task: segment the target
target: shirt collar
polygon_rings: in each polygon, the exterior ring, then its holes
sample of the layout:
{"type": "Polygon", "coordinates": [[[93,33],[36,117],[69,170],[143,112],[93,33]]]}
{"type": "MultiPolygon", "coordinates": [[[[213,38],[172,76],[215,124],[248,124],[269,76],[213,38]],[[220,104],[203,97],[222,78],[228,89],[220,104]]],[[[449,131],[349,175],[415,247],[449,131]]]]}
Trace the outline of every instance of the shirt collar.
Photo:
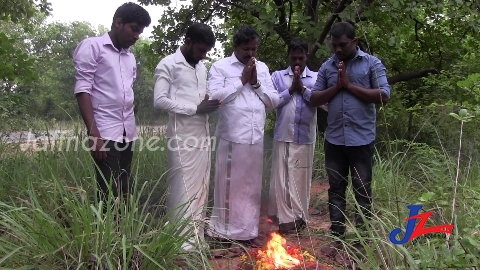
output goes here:
{"type": "Polygon", "coordinates": [[[180,47],[178,47],[174,55],[174,60],[176,64],[180,64],[181,63],[187,67],[194,69],[196,69],[202,66],[204,64],[200,61],[193,66],[189,63],[187,61],[185,57],[181,51],[180,47]]]}
{"type": "Polygon", "coordinates": [[[186,60],[183,54],[180,49],[180,47],[178,47],[175,53],[174,57],[175,61],[177,64],[182,63],[188,66],[190,66],[186,60]]]}
{"type": "MultiPolygon", "coordinates": [[[[113,47],[115,50],[119,51],[114,45],[108,33],[109,32],[105,33],[102,37],[104,47],[105,45],[109,45],[113,47]]],[[[124,49],[125,48],[121,49],[127,53],[131,53],[131,49],[130,48],[124,49]]]]}
{"type": "Polygon", "coordinates": [[[243,63],[241,63],[235,55],[233,52],[232,54],[229,58],[231,64],[233,65],[235,63],[239,63],[243,65],[243,63]]]}
{"type": "MultiPolygon", "coordinates": [[[[354,59],[361,58],[367,55],[365,52],[363,52],[357,45],[357,50],[356,54],[352,60],[354,59]]],[[[332,58],[334,64],[336,64],[338,62],[338,58],[335,54],[332,58]]]]}
{"type": "MultiPolygon", "coordinates": [[[[307,66],[306,66],[301,75],[301,78],[309,77],[313,77],[312,74],[312,73],[308,68],[307,66]]],[[[288,75],[293,76],[294,74],[290,66],[285,70],[285,71],[284,75],[288,75]]]]}

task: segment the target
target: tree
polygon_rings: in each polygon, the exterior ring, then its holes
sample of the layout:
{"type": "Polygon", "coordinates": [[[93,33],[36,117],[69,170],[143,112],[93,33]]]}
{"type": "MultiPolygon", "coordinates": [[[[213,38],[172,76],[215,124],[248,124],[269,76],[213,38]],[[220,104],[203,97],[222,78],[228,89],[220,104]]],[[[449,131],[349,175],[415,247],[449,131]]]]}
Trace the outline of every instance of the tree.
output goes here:
{"type": "MultiPolygon", "coordinates": [[[[328,44],[328,34],[331,27],[335,22],[349,20],[355,22],[361,46],[370,53],[374,54],[384,62],[388,71],[390,84],[407,83],[395,89],[403,92],[399,95],[403,100],[403,106],[411,107],[421,100],[428,100],[436,89],[429,89],[433,92],[420,92],[416,88],[421,81],[414,80],[454,69],[459,55],[463,55],[471,48],[459,45],[477,35],[480,29],[480,5],[479,1],[438,0],[405,1],[391,0],[383,1],[363,0],[359,1],[345,0],[211,0],[204,1],[193,0],[191,5],[184,5],[177,11],[169,7],[165,12],[159,27],[154,32],[155,41],[152,45],[152,53],[171,53],[189,25],[196,21],[211,23],[216,20],[224,20],[220,27],[215,27],[217,38],[225,43],[225,53],[231,52],[230,42],[235,28],[242,23],[249,23],[256,27],[262,35],[262,44],[258,55],[273,69],[284,66],[286,45],[293,37],[300,36],[309,41],[311,58],[308,64],[315,71],[331,54],[328,44]]],[[[170,1],[148,0],[138,0],[143,4],[168,5],[170,1]]],[[[325,115],[320,115],[318,124],[324,124],[325,115]]]]}
{"type": "Polygon", "coordinates": [[[3,67],[0,70],[0,121],[2,126],[11,125],[15,116],[24,114],[27,103],[24,91],[18,84],[32,82],[38,77],[34,68],[34,58],[29,54],[27,42],[22,39],[14,38],[33,30],[32,27],[38,19],[48,14],[50,10],[49,3],[45,0],[38,1],[28,0],[23,0],[13,1],[1,0],[0,17],[0,65],[3,67]]]}
{"type": "Polygon", "coordinates": [[[97,30],[92,27],[89,23],[82,22],[62,23],[57,22],[49,24],[44,23],[37,27],[35,35],[31,36],[31,54],[36,57],[35,67],[39,75],[39,79],[32,84],[27,85],[36,97],[35,102],[37,106],[33,106],[33,109],[40,112],[40,116],[46,119],[69,120],[78,115],[76,101],[73,95],[73,89],[75,85],[75,73],[73,63],[73,53],[80,41],[86,38],[98,35],[97,30]]]}

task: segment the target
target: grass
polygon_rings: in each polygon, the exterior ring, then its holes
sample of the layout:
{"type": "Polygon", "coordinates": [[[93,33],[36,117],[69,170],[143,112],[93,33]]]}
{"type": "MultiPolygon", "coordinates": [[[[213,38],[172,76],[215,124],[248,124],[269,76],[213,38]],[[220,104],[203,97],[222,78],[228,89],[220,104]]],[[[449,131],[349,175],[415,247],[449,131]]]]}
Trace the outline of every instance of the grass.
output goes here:
{"type": "MultiPolygon", "coordinates": [[[[477,269],[480,264],[480,191],[479,184],[480,162],[461,162],[461,155],[450,154],[443,149],[437,150],[423,144],[400,141],[392,141],[390,146],[393,152],[382,155],[377,152],[374,170],[374,214],[367,231],[357,231],[351,223],[347,224],[351,232],[347,237],[344,246],[352,260],[362,269],[477,269]],[[422,212],[434,211],[424,227],[444,224],[454,224],[454,230],[451,235],[441,234],[431,234],[419,237],[403,245],[395,245],[390,242],[389,235],[392,229],[399,227],[404,232],[409,211],[406,206],[410,204],[423,204],[422,212]],[[360,244],[354,245],[357,240],[360,244]]],[[[347,214],[352,216],[355,205],[351,191],[348,199],[347,214]]]]}
{"type": "MultiPolygon", "coordinates": [[[[184,252],[179,246],[194,233],[185,229],[188,221],[166,222],[165,215],[166,151],[140,151],[138,144],[134,157],[133,171],[136,181],[135,193],[126,201],[116,201],[113,208],[102,214],[102,205],[95,198],[95,180],[91,157],[86,151],[65,151],[66,145],[53,147],[48,151],[24,152],[14,144],[0,143],[0,267],[8,269],[129,269],[202,269],[212,269],[207,259],[208,251],[184,252]],[[115,221],[116,212],[120,215],[119,222],[115,221]]],[[[480,190],[479,185],[480,165],[472,159],[459,158],[457,153],[450,154],[442,149],[434,149],[425,144],[402,141],[383,142],[390,151],[386,153],[377,153],[374,171],[374,216],[367,231],[359,232],[349,223],[350,233],[344,243],[349,255],[361,269],[474,269],[479,265],[480,243],[480,190]],[[389,240],[389,234],[395,227],[406,228],[404,218],[408,216],[407,204],[422,203],[424,211],[434,211],[427,226],[451,223],[455,225],[454,234],[447,240],[444,235],[433,235],[421,237],[404,245],[394,245],[389,240]],[[361,245],[353,245],[351,240],[359,240],[361,245]]],[[[315,178],[325,178],[322,144],[319,137],[315,157],[315,178]]],[[[270,153],[266,150],[264,189],[268,189],[270,153]]],[[[347,216],[352,216],[355,205],[351,192],[348,199],[347,216]]],[[[140,135],[151,138],[156,130],[143,128],[140,135]]],[[[158,146],[166,146],[165,140],[158,140],[158,146]]]]}
{"type": "MultiPolygon", "coordinates": [[[[3,143],[0,147],[7,151],[2,151],[0,177],[0,226],[1,230],[0,245],[1,254],[0,263],[2,267],[25,269],[84,269],[88,266],[92,269],[126,269],[129,264],[141,262],[141,269],[175,269],[178,258],[183,258],[183,264],[195,269],[203,266],[204,254],[191,252],[187,254],[180,248],[182,243],[191,236],[191,232],[185,229],[188,221],[166,222],[163,207],[164,203],[166,162],[165,152],[137,151],[134,158],[134,174],[136,178],[136,191],[127,202],[118,201],[113,203],[114,207],[104,215],[101,210],[103,206],[95,198],[95,180],[91,157],[85,151],[62,151],[63,149],[27,153],[3,143]],[[120,213],[119,223],[115,222],[114,213],[120,213]]],[[[166,143],[159,140],[159,144],[166,143]]]]}

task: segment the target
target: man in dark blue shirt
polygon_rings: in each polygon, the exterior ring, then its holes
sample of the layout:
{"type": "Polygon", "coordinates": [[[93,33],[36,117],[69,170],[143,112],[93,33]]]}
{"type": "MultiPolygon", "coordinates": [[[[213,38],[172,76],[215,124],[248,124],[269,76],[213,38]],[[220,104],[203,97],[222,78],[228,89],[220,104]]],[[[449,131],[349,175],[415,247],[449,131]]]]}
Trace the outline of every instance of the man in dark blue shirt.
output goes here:
{"type": "MultiPolygon", "coordinates": [[[[350,171],[356,201],[365,217],[369,218],[371,214],[371,187],[374,145],[376,134],[376,104],[386,104],[390,96],[390,87],[387,81],[386,69],[379,59],[362,51],[357,45],[358,41],[356,35],[354,26],[347,22],[339,22],[332,27],[330,32],[332,48],[335,54],[320,66],[310,100],[311,106],[318,106],[328,103],[328,111],[326,135],[324,145],[325,161],[330,187],[328,191],[330,217],[332,224],[330,228],[332,234],[338,237],[342,237],[346,230],[344,213],[346,208],[345,194],[348,183],[348,176],[350,171]]],[[[363,219],[357,210],[355,218],[355,225],[359,228],[364,224],[363,219]]]]}

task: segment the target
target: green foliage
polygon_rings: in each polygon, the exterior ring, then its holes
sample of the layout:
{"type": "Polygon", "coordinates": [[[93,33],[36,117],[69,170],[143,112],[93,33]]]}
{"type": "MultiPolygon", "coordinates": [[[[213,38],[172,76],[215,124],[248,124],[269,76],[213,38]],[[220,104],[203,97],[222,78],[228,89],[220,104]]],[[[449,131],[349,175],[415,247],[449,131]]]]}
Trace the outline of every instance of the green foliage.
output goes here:
{"type": "Polygon", "coordinates": [[[34,65],[35,57],[30,54],[28,50],[27,41],[18,38],[18,32],[22,32],[31,31],[33,23],[39,18],[48,13],[50,9],[49,4],[46,0],[37,1],[29,0],[19,0],[17,1],[2,1],[0,11],[0,25],[2,29],[0,33],[0,71],[0,128],[8,127],[17,124],[18,120],[25,119],[27,104],[29,100],[26,95],[29,91],[23,88],[21,84],[28,84],[39,78],[34,65]]]}
{"type": "MultiPolygon", "coordinates": [[[[353,232],[345,242],[347,250],[361,269],[385,269],[389,268],[402,269],[474,269],[480,262],[478,257],[480,236],[478,232],[480,219],[477,210],[480,204],[480,191],[477,184],[477,179],[480,172],[480,164],[476,162],[470,163],[463,162],[457,163],[460,158],[453,155],[449,155],[445,149],[438,150],[424,144],[397,141],[388,152],[379,152],[376,157],[376,164],[374,168],[374,178],[375,214],[366,233],[356,230],[353,223],[349,223],[353,232]],[[426,227],[441,224],[454,224],[454,230],[451,236],[446,238],[444,234],[428,235],[417,238],[403,245],[392,245],[388,239],[390,231],[397,226],[405,230],[405,218],[408,214],[407,204],[423,204],[423,211],[433,211],[434,213],[427,222],[426,227]],[[353,239],[359,241],[360,245],[351,245],[353,239]],[[452,203],[457,206],[452,208],[452,203]]],[[[352,201],[347,207],[349,217],[355,205],[352,201]]],[[[353,202],[353,194],[349,193],[349,197],[353,202]]],[[[459,115],[467,116],[463,110],[459,115]]]]}
{"type": "Polygon", "coordinates": [[[19,82],[16,80],[22,79],[22,81],[28,83],[32,81],[37,78],[37,74],[34,73],[33,67],[34,59],[24,52],[15,48],[15,40],[10,38],[4,33],[0,31],[0,64],[2,67],[0,78],[4,83],[3,89],[9,91],[13,91],[12,87],[19,82]]]}
{"type": "MultiPolygon", "coordinates": [[[[133,173],[136,180],[133,194],[126,201],[120,200],[116,201],[100,202],[95,199],[96,185],[93,161],[89,153],[83,150],[82,143],[83,135],[76,132],[53,145],[49,143],[46,148],[40,147],[37,152],[22,151],[16,146],[0,143],[1,154],[0,185],[0,267],[14,269],[127,269],[128,264],[138,269],[178,269],[176,263],[180,257],[190,269],[201,269],[205,260],[200,252],[185,253],[181,248],[182,243],[193,235],[192,230],[186,229],[189,219],[167,222],[164,207],[166,152],[158,151],[147,151],[137,146],[133,162],[133,173]],[[102,210],[105,203],[114,207],[107,207],[103,215],[102,210]]],[[[146,137],[153,136],[152,131],[144,130],[140,134],[146,137]]],[[[166,146],[166,140],[160,140],[158,146],[166,146]]]]}
{"type": "Polygon", "coordinates": [[[2,0],[0,3],[1,6],[0,11],[0,21],[6,21],[10,20],[15,23],[24,21],[28,21],[32,17],[39,12],[41,12],[48,15],[51,11],[50,4],[47,0],[17,0],[13,1],[7,0],[2,0]]]}

